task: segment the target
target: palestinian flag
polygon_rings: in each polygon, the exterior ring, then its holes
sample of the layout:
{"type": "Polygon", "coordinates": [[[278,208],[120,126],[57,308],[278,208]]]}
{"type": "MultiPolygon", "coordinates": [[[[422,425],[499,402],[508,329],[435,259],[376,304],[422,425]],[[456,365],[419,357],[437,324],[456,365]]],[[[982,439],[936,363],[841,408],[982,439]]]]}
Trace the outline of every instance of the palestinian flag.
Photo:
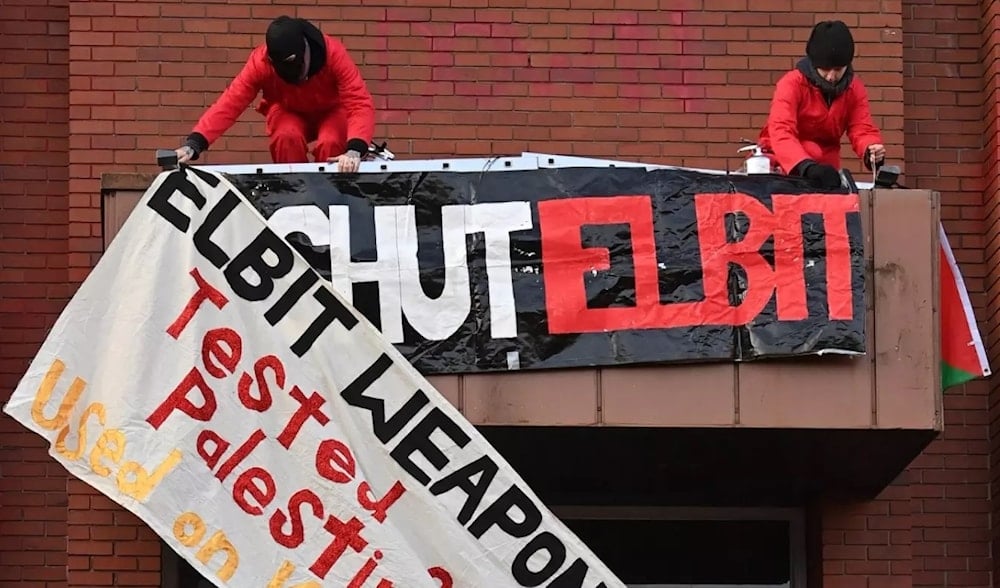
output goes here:
{"type": "Polygon", "coordinates": [[[962,384],[971,380],[991,375],[985,349],[978,328],[965,284],[942,225],[939,225],[940,251],[940,325],[941,347],[941,385],[943,389],[962,384]]]}

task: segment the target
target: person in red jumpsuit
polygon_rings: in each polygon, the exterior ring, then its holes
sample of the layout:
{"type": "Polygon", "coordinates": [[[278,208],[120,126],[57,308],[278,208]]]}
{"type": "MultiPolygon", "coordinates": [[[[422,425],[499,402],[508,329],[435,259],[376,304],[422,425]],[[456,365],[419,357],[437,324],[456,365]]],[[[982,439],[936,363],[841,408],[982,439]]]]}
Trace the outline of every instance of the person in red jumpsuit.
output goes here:
{"type": "Polygon", "coordinates": [[[313,24],[303,19],[281,16],[271,22],[266,32],[266,42],[252,51],[244,67],[216,101],[207,109],[177,152],[179,163],[194,160],[232,126],[260,92],[263,97],[256,108],[264,117],[273,163],[308,163],[308,144],[314,142],[313,155],[316,161],[337,162],[338,171],[355,173],[373,138],[375,122],[374,102],[357,67],[340,41],[323,33],[313,24]]]}
{"type": "Polygon", "coordinates": [[[781,77],[776,86],[766,124],[759,137],[758,144],[786,174],[807,178],[817,188],[835,189],[841,186],[839,171],[841,167],[841,138],[846,133],[852,148],[868,169],[883,162],[886,152],[880,132],[873,121],[865,86],[853,70],[854,41],[848,26],[841,21],[824,21],[815,25],[806,46],[806,56],[798,62],[796,67],[781,77]]]}

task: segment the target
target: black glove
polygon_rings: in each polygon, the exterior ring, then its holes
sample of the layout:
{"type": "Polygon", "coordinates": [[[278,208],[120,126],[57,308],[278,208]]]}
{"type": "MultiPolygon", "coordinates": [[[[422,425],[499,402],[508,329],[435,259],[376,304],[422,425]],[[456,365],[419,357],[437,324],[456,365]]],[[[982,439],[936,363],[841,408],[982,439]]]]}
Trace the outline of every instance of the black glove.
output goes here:
{"type": "Polygon", "coordinates": [[[369,153],[369,142],[358,138],[350,138],[347,143],[345,151],[356,151],[362,158],[369,153]]]}
{"type": "Polygon", "coordinates": [[[190,160],[197,160],[202,152],[208,149],[208,141],[201,133],[193,132],[186,139],[182,147],[187,147],[191,149],[192,153],[190,160]]]}
{"type": "Polygon", "coordinates": [[[803,176],[811,182],[815,187],[823,189],[833,189],[840,188],[842,184],[841,178],[837,169],[831,166],[824,164],[815,163],[807,167],[804,171],[803,176]]]}

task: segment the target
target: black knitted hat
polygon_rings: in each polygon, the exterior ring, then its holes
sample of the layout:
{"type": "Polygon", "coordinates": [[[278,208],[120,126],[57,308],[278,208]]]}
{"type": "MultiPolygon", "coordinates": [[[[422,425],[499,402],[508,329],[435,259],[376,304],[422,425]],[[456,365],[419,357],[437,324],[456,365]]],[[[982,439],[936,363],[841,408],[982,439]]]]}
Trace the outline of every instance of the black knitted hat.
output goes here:
{"type": "Polygon", "coordinates": [[[825,69],[844,67],[850,65],[854,57],[854,42],[851,32],[844,22],[838,21],[825,21],[815,24],[807,44],[806,53],[812,62],[814,67],[825,69]]]}
{"type": "Polygon", "coordinates": [[[272,60],[279,62],[293,55],[301,59],[305,41],[304,28],[300,19],[293,18],[286,16],[281,16],[272,21],[266,32],[266,41],[267,51],[272,60]]]}

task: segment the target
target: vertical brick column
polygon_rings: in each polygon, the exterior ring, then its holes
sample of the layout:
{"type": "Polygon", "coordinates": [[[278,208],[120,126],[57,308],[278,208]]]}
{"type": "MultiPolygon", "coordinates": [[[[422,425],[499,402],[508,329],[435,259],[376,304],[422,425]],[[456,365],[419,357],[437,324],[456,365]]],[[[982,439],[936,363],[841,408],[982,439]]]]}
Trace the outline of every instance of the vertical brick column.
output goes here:
{"type": "MultiPolygon", "coordinates": [[[[984,227],[982,238],[984,246],[983,254],[986,268],[985,289],[985,313],[986,325],[983,329],[991,363],[995,370],[1000,364],[1000,348],[997,344],[1000,331],[1000,52],[1000,0],[980,0],[981,30],[982,113],[983,151],[982,170],[984,227]]],[[[994,580],[1000,573],[1000,526],[997,522],[1000,512],[997,498],[1000,494],[1000,388],[995,379],[989,394],[990,465],[989,494],[992,504],[993,527],[988,535],[992,543],[991,555],[993,562],[992,569],[994,580]]]]}
{"type": "MultiPolygon", "coordinates": [[[[65,303],[67,215],[68,2],[64,0],[37,0],[0,3],[0,109],[3,118],[0,127],[0,356],[0,405],[6,402],[65,303]]],[[[0,586],[61,588],[66,586],[66,471],[48,456],[45,442],[3,413],[0,422],[0,586]]]]}
{"type": "MultiPolygon", "coordinates": [[[[984,292],[982,181],[983,118],[980,55],[980,0],[958,0],[930,5],[913,0],[903,0],[906,137],[906,186],[941,191],[942,220],[967,284],[979,319],[988,317],[984,292]]],[[[914,569],[913,586],[959,587],[988,585],[992,566],[989,551],[990,506],[989,499],[989,468],[988,383],[976,382],[945,392],[944,434],[911,464],[914,569]]]]}

